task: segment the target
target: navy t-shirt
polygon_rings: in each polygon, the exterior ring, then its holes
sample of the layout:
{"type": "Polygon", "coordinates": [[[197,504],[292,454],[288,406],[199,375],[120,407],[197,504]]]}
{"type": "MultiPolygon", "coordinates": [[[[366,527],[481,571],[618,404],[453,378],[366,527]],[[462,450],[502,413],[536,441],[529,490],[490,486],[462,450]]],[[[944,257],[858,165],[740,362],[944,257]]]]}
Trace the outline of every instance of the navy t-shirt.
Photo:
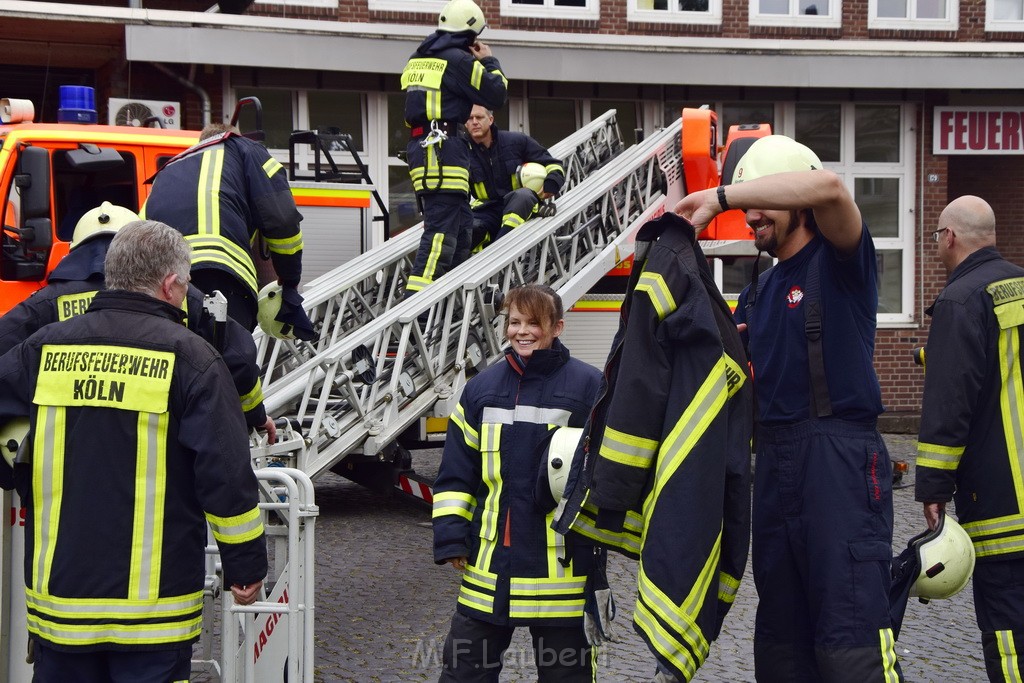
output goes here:
{"type": "Polygon", "coordinates": [[[764,424],[785,424],[808,419],[810,414],[810,388],[803,299],[809,267],[816,252],[821,249],[819,287],[822,314],[824,366],[834,417],[861,422],[874,421],[883,410],[879,385],[873,364],[877,303],[877,267],[873,242],[865,226],[858,249],[851,255],[842,259],[826,240],[818,235],[794,256],[777,264],[769,273],[752,311],[746,309],[749,286],[741,293],[734,317],[737,323],[748,322],[747,332],[760,420],[764,424]]]}

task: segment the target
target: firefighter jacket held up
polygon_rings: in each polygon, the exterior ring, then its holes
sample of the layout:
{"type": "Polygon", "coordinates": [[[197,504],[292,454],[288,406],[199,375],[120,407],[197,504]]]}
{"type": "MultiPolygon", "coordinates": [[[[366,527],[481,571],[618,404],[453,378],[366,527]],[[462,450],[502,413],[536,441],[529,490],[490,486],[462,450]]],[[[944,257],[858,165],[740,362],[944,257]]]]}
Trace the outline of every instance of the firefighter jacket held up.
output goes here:
{"type": "Polygon", "coordinates": [[[1024,449],[1021,433],[1024,417],[1020,335],[1024,324],[1024,269],[1005,260],[992,246],[974,252],[955,268],[941,294],[929,310],[932,320],[926,350],[927,365],[917,459],[915,499],[922,502],[946,502],[955,498],[957,517],[974,542],[978,562],[1024,558],[1024,484],[1020,464],[1024,449]]]}
{"type": "Polygon", "coordinates": [[[744,350],[728,307],[717,290],[691,225],[672,213],[643,226],[636,237],[636,255],[620,322],[605,369],[602,393],[589,419],[567,483],[565,509],[554,527],[640,560],[634,626],[662,666],[681,680],[691,680],[705,659],[736,594],[748,556],[750,520],[750,442],[752,431],[752,396],[744,350]]]}
{"type": "Polygon", "coordinates": [[[538,481],[544,476],[546,490],[546,449],[552,429],[563,426],[582,427],[600,384],[600,372],[570,355],[568,349],[556,338],[551,349],[537,350],[526,364],[510,349],[503,360],[470,380],[450,420],[444,455],[434,490],[433,516],[435,561],[439,564],[456,557],[469,557],[456,605],[459,613],[499,625],[521,625],[539,622],[552,625],[582,625],[585,583],[593,556],[580,553],[567,563],[562,535],[550,528],[554,507],[537,495],[538,481]]]}
{"type": "Polygon", "coordinates": [[[226,585],[256,583],[268,570],[264,532],[242,415],[228,371],[214,348],[181,325],[182,311],[144,294],[106,291],[97,293],[88,311],[66,322],[44,328],[0,358],[0,424],[14,417],[29,417],[32,451],[27,499],[25,579],[29,634],[55,649],[75,651],[176,648],[195,640],[201,632],[208,522],[219,545],[226,585]]]}

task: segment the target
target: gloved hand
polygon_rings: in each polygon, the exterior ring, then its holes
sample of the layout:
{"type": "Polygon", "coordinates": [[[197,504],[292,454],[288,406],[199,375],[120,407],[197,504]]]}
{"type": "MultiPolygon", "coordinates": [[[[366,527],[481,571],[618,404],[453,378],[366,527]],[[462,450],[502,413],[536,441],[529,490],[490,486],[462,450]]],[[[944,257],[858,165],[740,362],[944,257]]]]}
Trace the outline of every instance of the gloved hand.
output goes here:
{"type": "Polygon", "coordinates": [[[614,642],[615,638],[612,629],[612,622],[616,616],[616,611],[613,594],[607,582],[606,567],[607,551],[602,548],[595,550],[595,567],[588,577],[585,587],[584,630],[588,643],[593,647],[597,647],[607,642],[614,642]]]}
{"type": "Polygon", "coordinates": [[[546,217],[555,216],[557,208],[553,197],[547,199],[543,200],[536,206],[536,215],[539,217],[546,217]]]}
{"type": "MultiPolygon", "coordinates": [[[[290,333],[300,340],[311,341],[315,336],[315,330],[302,305],[303,298],[294,287],[282,287],[282,301],[280,310],[274,320],[291,327],[290,333]]],[[[290,332],[286,327],[285,332],[290,332]]]]}

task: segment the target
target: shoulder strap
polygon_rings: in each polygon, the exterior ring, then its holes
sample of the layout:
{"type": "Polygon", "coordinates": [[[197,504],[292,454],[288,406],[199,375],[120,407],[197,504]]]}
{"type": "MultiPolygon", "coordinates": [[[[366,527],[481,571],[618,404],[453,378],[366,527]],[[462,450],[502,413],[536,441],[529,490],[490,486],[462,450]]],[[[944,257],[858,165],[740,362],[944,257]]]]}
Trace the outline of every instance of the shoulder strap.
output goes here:
{"type": "Polygon", "coordinates": [[[810,387],[810,415],[812,419],[833,415],[823,361],[822,322],[820,287],[820,273],[822,253],[826,246],[822,245],[814,255],[808,271],[808,277],[804,294],[805,332],[807,340],[810,387]]]}

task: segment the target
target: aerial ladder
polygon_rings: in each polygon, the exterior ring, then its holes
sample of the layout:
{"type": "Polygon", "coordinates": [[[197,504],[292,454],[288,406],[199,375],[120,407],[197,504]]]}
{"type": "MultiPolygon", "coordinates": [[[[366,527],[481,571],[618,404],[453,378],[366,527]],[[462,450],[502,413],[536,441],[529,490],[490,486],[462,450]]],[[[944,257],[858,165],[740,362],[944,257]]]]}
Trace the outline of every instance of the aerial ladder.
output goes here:
{"type": "Polygon", "coordinates": [[[401,434],[424,415],[446,417],[453,409],[469,376],[503,356],[504,335],[495,296],[520,283],[543,283],[570,294],[581,290],[631,253],[631,236],[640,225],[663,212],[683,195],[680,119],[583,177],[573,178],[574,187],[560,198],[556,216],[531,220],[411,297],[399,299],[419,238],[416,230],[400,245],[387,244],[351,265],[324,276],[305,291],[307,313],[320,330],[319,338],[309,343],[260,337],[259,356],[266,369],[263,379],[265,405],[269,414],[285,417],[299,439],[285,439],[259,450],[261,457],[276,458],[313,478],[343,462],[394,465],[400,456],[392,446],[401,434]]]}

